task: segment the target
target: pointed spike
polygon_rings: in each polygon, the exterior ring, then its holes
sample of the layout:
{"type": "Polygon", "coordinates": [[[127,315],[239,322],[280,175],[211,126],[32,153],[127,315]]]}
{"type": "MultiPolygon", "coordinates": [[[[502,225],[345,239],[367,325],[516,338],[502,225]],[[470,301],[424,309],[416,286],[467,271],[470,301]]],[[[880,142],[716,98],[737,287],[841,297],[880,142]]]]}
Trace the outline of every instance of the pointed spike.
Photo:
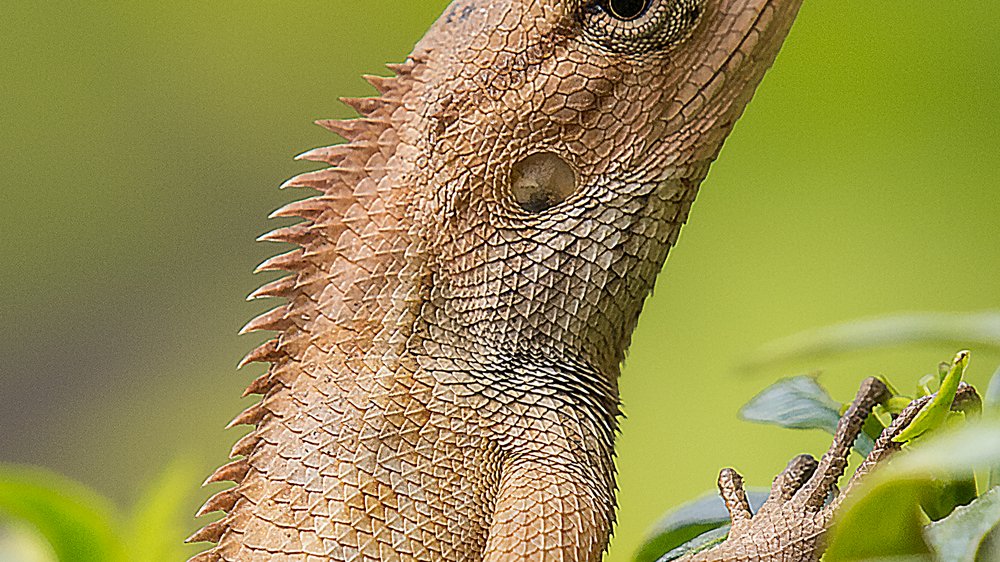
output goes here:
{"type": "Polygon", "coordinates": [[[377,90],[381,94],[385,94],[394,84],[396,80],[394,77],[385,77],[373,75],[363,75],[363,78],[377,90]]]}
{"type": "Polygon", "coordinates": [[[227,513],[231,511],[237,500],[241,497],[237,488],[232,488],[218,492],[210,497],[198,511],[194,517],[201,517],[213,512],[222,511],[227,513]]]}
{"type": "Polygon", "coordinates": [[[337,178],[337,168],[325,168],[318,170],[304,173],[296,176],[286,181],[279,186],[279,189],[286,189],[290,187],[301,187],[321,190],[329,186],[337,178]]]}
{"type": "Polygon", "coordinates": [[[219,468],[214,472],[204,481],[203,486],[215,483],[228,482],[241,483],[249,471],[249,462],[245,459],[240,459],[231,462],[219,468]]]}
{"type": "Polygon", "coordinates": [[[207,551],[196,555],[188,559],[187,562],[222,562],[221,556],[213,551],[207,551]]]}
{"type": "Polygon", "coordinates": [[[280,355],[277,339],[270,339],[252,350],[241,360],[236,369],[241,369],[250,363],[261,362],[273,362],[282,356],[280,355]]]}
{"type": "Polygon", "coordinates": [[[360,98],[350,97],[340,97],[340,101],[353,109],[359,114],[363,116],[368,116],[372,114],[380,107],[384,106],[385,102],[381,98],[373,97],[364,97],[360,98]]]}
{"type": "Polygon", "coordinates": [[[249,295],[246,300],[251,301],[263,298],[286,298],[290,296],[291,292],[296,286],[296,275],[288,275],[263,285],[249,295]]]}
{"type": "Polygon", "coordinates": [[[257,403],[247,408],[230,422],[226,427],[226,429],[231,429],[240,425],[249,425],[256,426],[269,412],[263,405],[262,403],[257,403]]]}
{"type": "Polygon", "coordinates": [[[275,218],[297,217],[312,220],[318,217],[325,209],[321,197],[315,196],[287,204],[271,213],[268,218],[274,219],[275,218]]]}
{"type": "Polygon", "coordinates": [[[276,229],[262,235],[255,240],[258,242],[270,242],[289,243],[298,245],[302,245],[309,239],[312,232],[308,223],[300,223],[276,229]]]}
{"type": "Polygon", "coordinates": [[[267,271],[287,271],[292,272],[301,268],[305,263],[303,258],[304,252],[301,248],[286,253],[275,256],[266,260],[255,268],[254,274],[267,271]]]}
{"type": "Polygon", "coordinates": [[[274,386],[269,373],[266,373],[254,380],[243,393],[242,397],[246,397],[253,394],[260,395],[264,395],[274,386]]]}
{"type": "Polygon", "coordinates": [[[283,305],[262,314],[256,317],[249,322],[240,330],[239,335],[243,335],[258,331],[282,331],[291,325],[287,315],[288,313],[288,305],[283,305]]]}
{"type": "Polygon", "coordinates": [[[352,152],[358,149],[358,146],[352,143],[347,143],[315,148],[295,156],[295,160],[302,161],[310,161],[321,162],[334,165],[344,159],[352,152]]]}
{"type": "Polygon", "coordinates": [[[233,447],[230,454],[230,458],[234,458],[240,456],[248,456],[260,441],[260,437],[254,430],[236,442],[233,447]]]}
{"type": "Polygon", "coordinates": [[[315,123],[338,135],[349,141],[354,142],[371,129],[373,122],[365,119],[351,119],[347,120],[320,120],[315,123]]]}
{"type": "Polygon", "coordinates": [[[401,76],[409,73],[411,67],[405,63],[388,63],[384,66],[396,75],[401,76]]]}
{"type": "Polygon", "coordinates": [[[203,542],[218,543],[227,527],[224,518],[205,526],[193,534],[185,540],[185,543],[192,543],[203,542]]]}

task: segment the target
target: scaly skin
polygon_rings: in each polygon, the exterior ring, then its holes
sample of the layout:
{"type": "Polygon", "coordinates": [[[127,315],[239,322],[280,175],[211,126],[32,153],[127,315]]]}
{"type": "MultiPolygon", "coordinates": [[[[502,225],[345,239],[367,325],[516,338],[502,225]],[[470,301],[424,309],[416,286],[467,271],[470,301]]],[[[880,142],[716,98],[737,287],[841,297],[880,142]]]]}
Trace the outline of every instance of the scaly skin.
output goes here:
{"type": "MultiPolygon", "coordinates": [[[[608,543],[615,508],[613,450],[619,403],[617,378],[637,317],[712,161],[774,59],[802,0],[650,0],[643,14],[626,22],[604,0],[456,0],[391,78],[372,78],[378,98],[345,100],[363,116],[357,120],[320,122],[350,142],[302,155],[330,166],[287,182],[320,193],[277,210],[274,216],[303,218],[305,222],[270,233],[263,239],[297,244],[302,248],[265,262],[260,269],[291,272],[253,295],[285,298],[287,303],[252,321],[245,330],[274,330],[278,335],[245,360],[270,362],[270,370],[247,390],[264,398],[233,421],[256,427],[233,448],[234,462],[219,469],[208,482],[234,480],[236,486],[211,498],[202,511],[226,512],[191,539],[218,543],[195,560],[419,560],[424,561],[599,560],[608,543]]],[[[615,1],[620,15],[635,3],[615,1]]]]}

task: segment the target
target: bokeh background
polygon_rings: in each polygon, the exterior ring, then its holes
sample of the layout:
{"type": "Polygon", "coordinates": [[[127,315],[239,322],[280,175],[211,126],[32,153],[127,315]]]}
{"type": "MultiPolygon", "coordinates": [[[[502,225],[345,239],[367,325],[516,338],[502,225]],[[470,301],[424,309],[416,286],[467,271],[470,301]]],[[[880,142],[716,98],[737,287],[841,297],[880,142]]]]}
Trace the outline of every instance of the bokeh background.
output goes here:
{"type": "MultiPolygon", "coordinates": [[[[235,336],[239,327],[266,304],[245,304],[241,297],[265,280],[251,275],[252,266],[280,249],[251,242],[270,227],[266,214],[297,195],[277,191],[280,181],[306,169],[290,155],[336,140],[310,120],[350,115],[336,97],[371,93],[359,74],[381,72],[381,63],[401,60],[445,5],[443,0],[139,2],[14,2],[6,2],[0,29],[0,461],[46,466],[80,480],[125,507],[172,459],[187,458],[205,473],[222,462],[240,431],[222,428],[246,404],[238,396],[262,366],[237,373],[233,365],[260,338],[235,336]]],[[[610,561],[625,561],[663,510],[712,488],[719,467],[736,465],[753,484],[766,484],[794,453],[820,453],[828,439],[819,433],[796,433],[738,422],[735,412],[750,396],[780,376],[818,370],[839,399],[847,399],[863,376],[881,373],[908,382],[953,354],[954,345],[929,345],[815,358],[747,373],[738,368],[761,344],[799,331],[851,319],[908,311],[976,311],[1000,308],[1000,150],[1000,6],[993,0],[945,4],[913,1],[809,0],[780,58],[716,164],[642,319],[621,381],[626,414],[619,452],[621,510],[610,561]]],[[[984,383],[1000,360],[995,351],[975,354],[970,379],[984,383]]],[[[208,494],[191,481],[190,512],[208,494]]]]}

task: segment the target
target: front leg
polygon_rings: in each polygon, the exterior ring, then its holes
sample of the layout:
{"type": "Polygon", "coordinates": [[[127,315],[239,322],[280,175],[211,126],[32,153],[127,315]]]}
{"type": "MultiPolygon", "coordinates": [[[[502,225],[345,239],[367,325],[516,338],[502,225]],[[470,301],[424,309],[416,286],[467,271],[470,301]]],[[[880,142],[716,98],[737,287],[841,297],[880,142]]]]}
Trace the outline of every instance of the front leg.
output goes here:
{"type": "Polygon", "coordinates": [[[604,486],[594,482],[571,463],[534,454],[523,458],[512,458],[505,464],[483,562],[528,561],[591,562],[600,560],[608,542],[612,520],[613,505],[604,486]]]}

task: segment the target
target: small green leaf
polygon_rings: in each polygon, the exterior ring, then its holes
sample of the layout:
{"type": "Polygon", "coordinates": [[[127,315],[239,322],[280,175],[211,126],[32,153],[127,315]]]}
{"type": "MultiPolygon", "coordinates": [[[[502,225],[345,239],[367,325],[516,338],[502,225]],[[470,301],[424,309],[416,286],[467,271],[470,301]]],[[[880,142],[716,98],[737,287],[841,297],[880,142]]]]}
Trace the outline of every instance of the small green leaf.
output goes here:
{"type": "Polygon", "coordinates": [[[61,562],[123,562],[127,559],[113,510],[107,501],[79,484],[56,474],[38,469],[8,467],[0,467],[0,512],[31,525],[47,540],[61,562]]]}
{"type": "Polygon", "coordinates": [[[800,429],[821,429],[831,432],[835,431],[840,418],[840,404],[834,401],[818,383],[814,377],[808,376],[781,379],[758,394],[740,410],[740,417],[747,421],[776,425],[787,428],[800,429]]]}
{"type": "MultiPolygon", "coordinates": [[[[756,396],[740,410],[740,417],[747,421],[774,425],[794,429],[821,429],[831,434],[835,434],[841,415],[841,404],[835,402],[812,376],[799,376],[780,380],[756,396]]],[[[866,455],[873,449],[873,440],[866,434],[861,434],[855,444],[855,448],[860,454],[866,455]]]]}
{"type": "Polygon", "coordinates": [[[920,411],[911,424],[893,438],[893,442],[902,443],[914,440],[922,435],[943,425],[948,417],[960,383],[969,363],[969,351],[961,351],[955,357],[951,369],[945,378],[937,394],[930,404],[920,411]]]}
{"type": "Polygon", "coordinates": [[[950,516],[928,526],[925,531],[925,536],[936,552],[939,562],[963,562],[976,560],[976,554],[987,535],[1000,523],[1000,488],[995,488],[967,506],[956,508],[950,516]]]}
{"type": "MultiPolygon", "coordinates": [[[[659,560],[667,553],[709,532],[729,524],[730,518],[724,503],[718,494],[707,494],[669,512],[658,522],[634,557],[634,562],[653,562],[659,560]]],[[[751,490],[746,493],[752,509],[757,510],[766,500],[769,493],[765,490],[751,490]]]]}

